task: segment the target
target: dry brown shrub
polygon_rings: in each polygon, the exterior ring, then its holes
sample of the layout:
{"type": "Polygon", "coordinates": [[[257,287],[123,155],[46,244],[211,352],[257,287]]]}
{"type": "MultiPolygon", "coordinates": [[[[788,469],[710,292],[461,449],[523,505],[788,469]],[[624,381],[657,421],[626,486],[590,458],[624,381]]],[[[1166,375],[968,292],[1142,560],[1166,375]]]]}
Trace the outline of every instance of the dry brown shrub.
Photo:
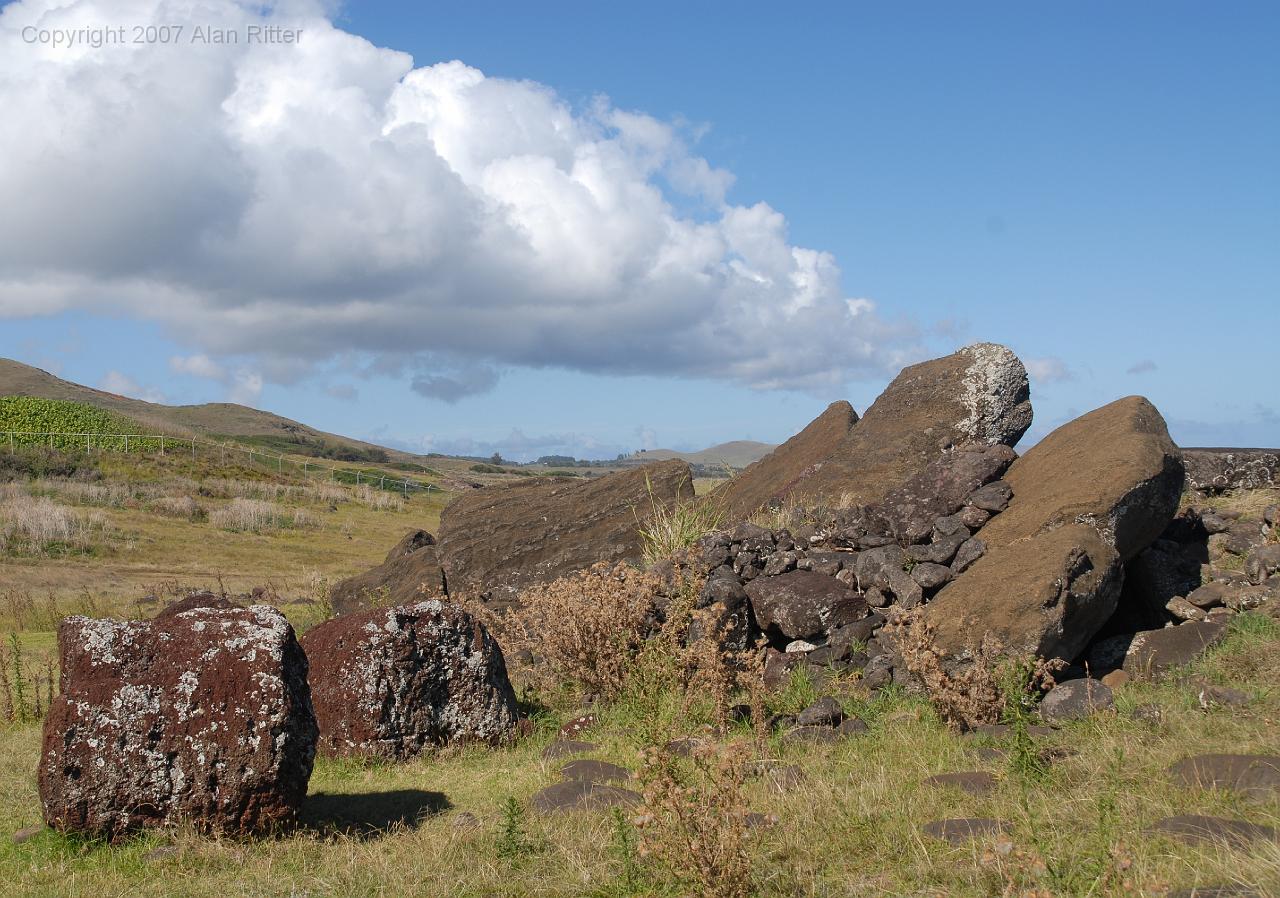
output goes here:
{"type": "Polygon", "coordinates": [[[886,626],[887,634],[896,646],[908,671],[920,681],[931,703],[943,722],[954,729],[965,731],[984,724],[998,723],[1008,713],[1010,700],[1024,704],[1040,691],[1053,685],[1053,672],[1061,666],[1061,662],[1036,659],[1012,659],[1004,652],[1001,642],[989,633],[985,634],[969,665],[952,673],[944,662],[945,655],[936,645],[934,629],[923,617],[919,608],[903,613],[886,626]],[[1017,672],[1019,683],[1012,683],[1011,672],[1017,672]],[[1022,694],[1009,695],[1014,688],[1022,694]]]}
{"type": "Polygon", "coordinates": [[[688,890],[686,894],[714,898],[746,898],[755,892],[747,842],[752,821],[744,785],[749,777],[751,752],[741,743],[726,745],[704,744],[694,750],[690,770],[662,749],[650,748],[644,754],[640,775],[643,786],[644,809],[635,821],[642,832],[639,853],[663,866],[688,890]]]}
{"type": "Polygon", "coordinates": [[[483,622],[495,632],[505,651],[527,651],[541,662],[532,672],[539,685],[554,689],[568,683],[593,696],[609,700],[619,695],[651,629],[663,584],[660,577],[620,564],[599,563],[590,569],[529,588],[521,596],[521,606],[501,616],[486,614],[472,603],[463,603],[468,610],[478,612],[483,622]]]}

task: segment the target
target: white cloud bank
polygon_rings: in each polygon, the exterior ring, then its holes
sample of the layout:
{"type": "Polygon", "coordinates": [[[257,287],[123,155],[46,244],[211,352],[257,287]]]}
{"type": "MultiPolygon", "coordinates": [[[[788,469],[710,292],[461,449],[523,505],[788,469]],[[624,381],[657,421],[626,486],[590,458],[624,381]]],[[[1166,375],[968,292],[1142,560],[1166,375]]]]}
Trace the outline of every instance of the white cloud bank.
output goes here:
{"type": "Polygon", "coordinates": [[[765,203],[743,206],[725,202],[733,176],[692,153],[686,134],[673,124],[613,107],[604,97],[577,109],[538,83],[492,78],[457,61],[415,68],[412,58],[335,28],[318,4],[282,3],[263,13],[260,4],[212,0],[126,0],[110,3],[13,2],[0,13],[0,209],[0,319],[87,309],[160,321],[204,358],[202,375],[227,380],[231,357],[275,380],[295,380],[336,359],[403,376],[422,394],[452,401],[491,388],[509,366],[550,366],[603,374],[663,374],[719,379],[759,388],[818,389],[894,369],[917,354],[913,327],[886,323],[869,300],[844,296],[837,262],[829,253],[790,245],[785,218],[765,203]],[[176,44],[58,48],[30,40],[39,30],[150,23],[185,26],[176,44]],[[297,44],[248,44],[247,27],[265,22],[303,29],[297,44]],[[191,44],[196,26],[219,26],[240,35],[236,47],[191,44]]]}

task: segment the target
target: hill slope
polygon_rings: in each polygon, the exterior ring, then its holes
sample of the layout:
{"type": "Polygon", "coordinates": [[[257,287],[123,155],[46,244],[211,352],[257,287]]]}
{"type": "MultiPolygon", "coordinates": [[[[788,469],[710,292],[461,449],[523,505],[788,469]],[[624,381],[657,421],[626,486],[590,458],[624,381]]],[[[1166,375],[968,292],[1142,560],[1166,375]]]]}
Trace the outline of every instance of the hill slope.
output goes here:
{"type": "Polygon", "coordinates": [[[131,398],[66,381],[38,368],[9,359],[0,358],[0,395],[23,396],[79,402],[122,415],[167,433],[230,437],[265,443],[282,450],[314,454],[327,446],[363,453],[380,448],[391,457],[410,458],[407,454],[343,436],[320,431],[279,415],[231,403],[211,403],[183,406],[168,406],[131,398]]]}
{"type": "Polygon", "coordinates": [[[740,440],[723,443],[695,452],[684,452],[666,449],[658,449],[639,452],[631,456],[631,460],[644,463],[674,459],[683,459],[691,464],[708,466],[725,465],[735,468],[745,467],[776,449],[776,445],[746,440],[740,440]]]}

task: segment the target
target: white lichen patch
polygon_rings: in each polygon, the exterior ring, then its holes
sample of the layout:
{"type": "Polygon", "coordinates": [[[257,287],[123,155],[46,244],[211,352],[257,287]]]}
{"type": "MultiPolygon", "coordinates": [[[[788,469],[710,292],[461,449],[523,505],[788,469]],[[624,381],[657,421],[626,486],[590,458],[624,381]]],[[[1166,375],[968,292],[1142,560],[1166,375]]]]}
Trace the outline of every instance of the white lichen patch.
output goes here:
{"type": "Polygon", "coordinates": [[[957,428],[972,441],[989,444],[1006,441],[1012,428],[1019,433],[1029,424],[1029,409],[1021,414],[1028,417],[1025,422],[1010,422],[1009,417],[1011,412],[1019,407],[1030,391],[1025,367],[1013,352],[1006,347],[991,343],[977,343],[959,350],[971,360],[962,380],[959,400],[964,410],[964,416],[958,423],[957,428]]]}

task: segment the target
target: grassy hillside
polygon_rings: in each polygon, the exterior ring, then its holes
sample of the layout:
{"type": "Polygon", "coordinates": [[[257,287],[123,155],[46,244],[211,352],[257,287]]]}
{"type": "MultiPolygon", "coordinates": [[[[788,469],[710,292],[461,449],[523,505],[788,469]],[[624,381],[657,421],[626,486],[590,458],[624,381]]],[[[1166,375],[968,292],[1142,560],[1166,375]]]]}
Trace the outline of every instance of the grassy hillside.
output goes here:
{"type": "Polygon", "coordinates": [[[208,437],[252,438],[268,440],[275,451],[285,451],[314,456],[376,461],[378,452],[396,460],[412,460],[414,456],[343,436],[320,431],[279,415],[231,403],[213,403],[185,406],[170,406],[147,402],[99,390],[64,380],[40,369],[9,359],[0,359],[0,396],[32,397],[81,403],[132,419],[148,429],[177,434],[196,434],[208,437]]]}

